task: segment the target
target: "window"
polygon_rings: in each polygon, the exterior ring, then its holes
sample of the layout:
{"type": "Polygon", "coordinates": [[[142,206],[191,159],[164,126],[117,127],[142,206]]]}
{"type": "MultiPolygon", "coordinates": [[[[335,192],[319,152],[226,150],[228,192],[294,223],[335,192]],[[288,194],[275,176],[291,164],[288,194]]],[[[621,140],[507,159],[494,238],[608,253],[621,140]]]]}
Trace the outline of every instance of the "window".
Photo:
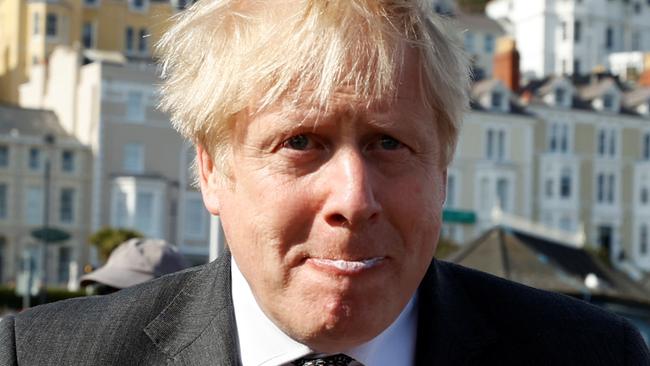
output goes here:
{"type": "Polygon", "coordinates": [[[639,254],[643,256],[647,255],[648,253],[648,228],[646,224],[641,224],[639,232],[639,254]]]}
{"type": "Polygon", "coordinates": [[[99,0],[84,0],[84,4],[87,6],[97,6],[99,2],[99,0]]]}
{"type": "Polygon", "coordinates": [[[134,36],[134,32],[132,27],[126,27],[125,32],[125,49],[127,53],[131,53],[133,52],[134,44],[133,45],[134,39],[133,41],[134,36]]]}
{"type": "Polygon", "coordinates": [[[474,36],[472,32],[466,31],[464,37],[464,46],[466,51],[469,52],[473,52],[474,50],[474,36]]]}
{"type": "Polygon", "coordinates": [[[74,202],[75,190],[72,188],[64,188],[60,191],[59,214],[59,219],[61,223],[74,223],[74,202]]]}
{"type": "Polygon", "coordinates": [[[72,251],[70,247],[62,246],[59,248],[58,259],[58,283],[67,283],[69,279],[69,269],[71,261],[71,253],[72,251]]]}
{"type": "Polygon", "coordinates": [[[147,53],[148,50],[147,41],[148,36],[146,28],[142,28],[139,33],[138,44],[138,51],[141,53],[147,53]]]}
{"type": "Polygon", "coordinates": [[[61,156],[62,171],[70,173],[70,172],[74,172],[75,168],[75,161],[74,156],[75,158],[74,152],[71,150],[63,150],[61,156]]]}
{"type": "Polygon", "coordinates": [[[571,170],[568,168],[563,168],[561,172],[560,181],[560,197],[563,198],[570,198],[571,196],[571,189],[572,177],[571,170]]]}
{"type": "Polygon", "coordinates": [[[650,160],[650,132],[646,132],[643,136],[643,145],[642,156],[643,160],[650,160]]]}
{"type": "Polygon", "coordinates": [[[8,214],[8,191],[7,184],[5,183],[0,183],[0,219],[6,219],[8,214]]]}
{"type": "Polygon", "coordinates": [[[569,151],[569,126],[565,123],[553,122],[555,123],[551,123],[548,140],[548,148],[549,152],[560,152],[565,153],[569,151]]]}
{"type": "Polygon", "coordinates": [[[31,186],[26,189],[24,212],[25,214],[25,222],[30,225],[39,225],[43,223],[44,205],[44,194],[42,187],[38,186],[31,186]]]}
{"type": "Polygon", "coordinates": [[[94,48],[94,28],[92,23],[87,22],[83,24],[82,35],[82,44],[84,48],[94,48]]]}
{"type": "Polygon", "coordinates": [[[130,226],[130,214],[128,204],[128,197],[126,192],[121,191],[117,191],[116,194],[116,207],[115,205],[116,212],[115,216],[114,216],[116,220],[115,225],[119,228],[126,228],[130,226]]]}
{"type": "Polygon", "coordinates": [[[55,37],[57,35],[58,19],[57,15],[53,13],[47,13],[46,18],[46,35],[51,37],[55,37]]]}
{"type": "Polygon", "coordinates": [[[127,111],[126,119],[131,122],[143,122],[145,117],[144,104],[144,96],[142,91],[134,90],[130,90],[127,94],[127,111]]]}
{"type": "Polygon", "coordinates": [[[561,29],[561,36],[563,41],[565,41],[568,39],[567,24],[564,20],[560,25],[561,29]]]}
{"type": "Polygon", "coordinates": [[[597,179],[597,203],[615,203],[615,174],[609,174],[599,173],[597,179]]]}
{"type": "Polygon", "coordinates": [[[615,176],[611,173],[608,177],[608,179],[607,202],[612,203],[614,203],[614,196],[615,180],[615,176]]]}
{"type": "Polygon", "coordinates": [[[185,233],[187,237],[199,239],[203,239],[207,230],[207,213],[202,200],[199,196],[191,196],[186,201],[185,224],[185,233]]]}
{"type": "Polygon", "coordinates": [[[144,8],[145,4],[145,0],[129,0],[131,1],[131,5],[134,9],[139,10],[145,9],[144,8]]]}
{"type": "Polygon", "coordinates": [[[611,50],[614,46],[614,32],[611,26],[606,28],[605,41],[605,48],[609,50],[611,50]]]}
{"type": "Polygon", "coordinates": [[[605,175],[601,173],[597,175],[597,202],[601,203],[605,201],[605,175]]]}
{"type": "Polygon", "coordinates": [[[144,233],[149,235],[154,233],[154,229],[153,225],[154,221],[154,214],[153,205],[154,197],[152,192],[137,192],[136,195],[135,226],[136,229],[144,233]]]}
{"type": "Polygon", "coordinates": [[[0,168],[3,167],[8,167],[9,165],[9,147],[5,145],[0,145],[0,168]]]}
{"type": "Polygon", "coordinates": [[[501,161],[505,159],[505,148],[506,141],[505,130],[500,129],[488,128],[486,136],[486,158],[490,160],[494,160],[501,161]]]}
{"type": "Polygon", "coordinates": [[[566,96],[566,91],[562,88],[557,88],[555,91],[555,104],[558,105],[564,105],[564,103],[566,96]]]}
{"type": "Polygon", "coordinates": [[[644,186],[644,187],[641,188],[640,193],[640,200],[641,204],[646,205],[648,202],[648,188],[644,186]]]}
{"type": "Polygon", "coordinates": [[[573,64],[573,74],[580,74],[581,64],[580,60],[578,59],[574,59],[573,64]]]}
{"type": "Polygon", "coordinates": [[[38,35],[40,32],[40,13],[35,12],[34,14],[33,12],[33,35],[38,35]]]}
{"type": "Polygon", "coordinates": [[[499,178],[496,183],[497,195],[499,207],[504,211],[510,211],[510,203],[508,198],[509,196],[509,183],[507,179],[503,178],[499,178]]]}
{"type": "Polygon", "coordinates": [[[614,97],[610,94],[605,94],[603,97],[603,108],[606,109],[610,110],[613,109],[614,103],[614,97]]]}
{"type": "Polygon", "coordinates": [[[636,51],[641,50],[641,34],[637,31],[635,31],[632,35],[632,42],[631,47],[633,51],[638,50],[636,51]]]}
{"type": "Polygon", "coordinates": [[[602,128],[598,132],[597,151],[597,155],[601,157],[615,157],[617,154],[617,143],[616,145],[617,135],[616,130],[612,129],[602,128]]]}
{"type": "Polygon", "coordinates": [[[553,191],[554,187],[554,182],[552,178],[548,178],[545,182],[545,194],[547,198],[552,198],[554,193],[553,191]]]}
{"type": "Polygon", "coordinates": [[[580,43],[581,35],[581,22],[579,21],[575,21],[574,24],[574,34],[573,32],[574,38],[574,42],[578,43],[579,41],[580,43]]]}
{"type": "Polygon", "coordinates": [[[144,149],[143,144],[131,143],[123,145],[123,155],[122,166],[125,171],[133,173],[142,173],[144,170],[144,149]]]}
{"type": "Polygon", "coordinates": [[[491,34],[487,34],[485,35],[484,44],[484,49],[486,53],[491,54],[494,52],[495,42],[495,37],[491,34]]]}
{"type": "Polygon", "coordinates": [[[493,92],[491,96],[491,105],[493,109],[501,109],[502,107],[503,98],[503,94],[500,92],[493,92]]]}
{"type": "Polygon", "coordinates": [[[29,158],[28,162],[30,170],[38,170],[40,167],[40,150],[34,147],[29,149],[29,158]]]}

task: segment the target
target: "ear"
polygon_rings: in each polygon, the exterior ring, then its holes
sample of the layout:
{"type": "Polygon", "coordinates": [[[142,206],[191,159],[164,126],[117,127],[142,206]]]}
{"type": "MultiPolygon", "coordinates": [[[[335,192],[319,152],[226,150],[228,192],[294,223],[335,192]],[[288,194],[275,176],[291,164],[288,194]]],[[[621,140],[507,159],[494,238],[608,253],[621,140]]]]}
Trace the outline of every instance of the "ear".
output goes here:
{"type": "Polygon", "coordinates": [[[196,146],[196,156],[198,168],[199,180],[200,188],[204,204],[207,210],[213,215],[219,215],[220,209],[219,193],[220,191],[220,181],[219,172],[217,171],[213,160],[209,153],[198,143],[196,146]]]}

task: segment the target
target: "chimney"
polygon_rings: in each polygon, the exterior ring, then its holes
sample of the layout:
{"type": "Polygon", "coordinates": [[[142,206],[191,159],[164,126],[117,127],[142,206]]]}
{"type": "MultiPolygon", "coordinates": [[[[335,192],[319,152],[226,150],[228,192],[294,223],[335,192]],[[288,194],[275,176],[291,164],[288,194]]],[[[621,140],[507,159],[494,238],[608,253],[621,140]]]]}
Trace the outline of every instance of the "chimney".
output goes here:
{"type": "Polygon", "coordinates": [[[648,87],[650,87],[650,53],[645,53],[644,58],[644,65],[643,70],[639,78],[638,82],[639,86],[648,87]]]}
{"type": "Polygon", "coordinates": [[[515,40],[509,37],[501,37],[497,40],[496,51],[493,61],[493,74],[494,79],[501,80],[505,86],[515,93],[519,92],[519,81],[520,77],[519,66],[519,62],[520,58],[519,53],[516,48],[515,40]]]}

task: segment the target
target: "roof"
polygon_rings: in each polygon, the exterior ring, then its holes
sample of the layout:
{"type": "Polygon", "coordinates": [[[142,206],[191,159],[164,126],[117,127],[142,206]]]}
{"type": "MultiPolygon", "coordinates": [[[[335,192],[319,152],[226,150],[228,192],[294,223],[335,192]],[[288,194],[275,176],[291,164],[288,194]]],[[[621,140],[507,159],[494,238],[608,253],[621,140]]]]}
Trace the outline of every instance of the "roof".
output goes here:
{"type": "Polygon", "coordinates": [[[583,100],[592,100],[596,98],[600,97],[606,94],[613,87],[617,90],[619,90],[616,84],[612,78],[605,78],[589,84],[581,88],[580,89],[580,94],[583,100]]]}
{"type": "Polygon", "coordinates": [[[8,134],[17,132],[21,135],[36,136],[40,136],[48,134],[53,134],[54,136],[70,138],[71,137],[63,128],[60,124],[56,115],[52,110],[22,108],[14,105],[4,104],[0,104],[0,134],[8,134]]]}
{"type": "Polygon", "coordinates": [[[455,17],[457,20],[457,24],[462,27],[471,30],[478,30],[493,33],[497,35],[501,35],[505,33],[501,25],[495,20],[490,18],[485,15],[478,14],[458,13],[455,17]]]}
{"type": "Polygon", "coordinates": [[[486,272],[533,287],[572,295],[596,297],[628,301],[650,305],[650,297],[641,285],[635,282],[624,273],[608,267],[591,253],[585,250],[547,238],[502,226],[496,226],[449,258],[453,262],[486,272]]]}
{"type": "Polygon", "coordinates": [[[473,98],[479,97],[484,94],[491,91],[500,84],[501,84],[500,80],[496,79],[485,79],[477,82],[472,85],[471,90],[471,94],[473,98]]]}
{"type": "Polygon", "coordinates": [[[630,107],[636,107],[644,103],[648,102],[650,99],[650,87],[642,87],[629,92],[624,95],[624,100],[623,102],[625,106],[630,107]]]}

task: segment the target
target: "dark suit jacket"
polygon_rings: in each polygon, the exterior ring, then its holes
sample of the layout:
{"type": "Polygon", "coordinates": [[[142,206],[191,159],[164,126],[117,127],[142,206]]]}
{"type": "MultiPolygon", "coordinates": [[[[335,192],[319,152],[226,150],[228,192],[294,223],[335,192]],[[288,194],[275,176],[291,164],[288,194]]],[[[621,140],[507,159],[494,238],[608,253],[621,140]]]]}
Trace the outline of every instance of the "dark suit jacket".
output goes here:
{"type": "MultiPolygon", "coordinates": [[[[230,261],[226,255],[213,263],[161,278],[111,295],[69,300],[38,307],[0,321],[0,365],[240,365],[235,321],[231,296],[230,261]]],[[[649,365],[648,352],[637,332],[623,319],[592,306],[570,298],[533,289],[452,264],[434,261],[419,289],[419,318],[416,358],[419,365],[649,365]]]]}

